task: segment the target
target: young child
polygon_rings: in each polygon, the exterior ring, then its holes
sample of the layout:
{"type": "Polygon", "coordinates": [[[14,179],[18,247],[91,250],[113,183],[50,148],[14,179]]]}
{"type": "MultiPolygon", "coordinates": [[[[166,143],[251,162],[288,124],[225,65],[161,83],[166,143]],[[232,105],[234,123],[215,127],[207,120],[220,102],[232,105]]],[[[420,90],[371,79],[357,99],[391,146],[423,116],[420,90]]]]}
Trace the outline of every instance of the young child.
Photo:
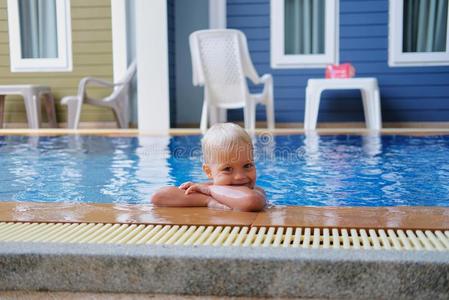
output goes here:
{"type": "Polygon", "coordinates": [[[204,161],[203,170],[211,182],[201,183],[186,182],[177,187],[165,187],[158,190],[151,198],[152,203],[157,206],[176,206],[181,207],[202,206],[219,209],[246,211],[259,211],[263,209],[266,203],[265,192],[259,187],[255,186],[256,178],[256,170],[253,158],[253,145],[250,137],[244,129],[234,123],[221,123],[214,125],[207,131],[202,140],[202,146],[204,161]]]}

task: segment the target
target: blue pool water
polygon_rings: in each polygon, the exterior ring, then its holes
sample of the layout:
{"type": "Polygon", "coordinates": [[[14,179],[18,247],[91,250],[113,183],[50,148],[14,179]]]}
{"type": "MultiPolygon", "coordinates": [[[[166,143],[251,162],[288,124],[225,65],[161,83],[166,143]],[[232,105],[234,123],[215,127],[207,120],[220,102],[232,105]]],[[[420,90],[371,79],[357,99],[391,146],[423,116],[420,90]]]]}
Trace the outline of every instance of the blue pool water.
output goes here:
{"type": "MultiPolygon", "coordinates": [[[[278,205],[347,206],[397,206],[404,205],[449,206],[449,136],[414,137],[410,136],[369,136],[341,135],[337,136],[299,135],[277,136],[263,135],[255,138],[255,151],[258,176],[257,184],[265,189],[271,203],[278,205]]],[[[161,186],[178,185],[186,181],[206,181],[201,169],[200,136],[154,137],[128,137],[68,136],[47,137],[3,136],[0,140],[0,201],[74,202],[121,203],[147,203],[151,193],[161,186]]]]}

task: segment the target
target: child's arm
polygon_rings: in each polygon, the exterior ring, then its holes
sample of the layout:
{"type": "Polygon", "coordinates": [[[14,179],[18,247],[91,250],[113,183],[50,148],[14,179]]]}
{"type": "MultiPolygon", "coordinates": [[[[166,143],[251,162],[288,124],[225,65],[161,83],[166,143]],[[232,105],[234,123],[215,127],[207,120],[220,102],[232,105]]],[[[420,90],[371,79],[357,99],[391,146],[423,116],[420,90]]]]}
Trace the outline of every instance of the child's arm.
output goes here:
{"type": "Polygon", "coordinates": [[[194,193],[186,194],[184,190],[182,190],[177,187],[165,187],[158,190],[152,195],[151,200],[152,203],[157,206],[183,207],[196,207],[200,206],[207,207],[211,197],[207,195],[200,193],[194,193]]]}
{"type": "Polygon", "coordinates": [[[266,203],[265,195],[262,189],[256,187],[254,190],[244,186],[225,186],[215,185],[193,184],[188,187],[185,192],[187,195],[200,193],[211,197],[218,202],[232,209],[243,211],[259,211],[263,209],[266,203]]]}
{"type": "Polygon", "coordinates": [[[199,193],[191,193],[186,196],[185,191],[175,187],[164,187],[155,192],[152,196],[151,201],[155,206],[166,207],[201,207],[205,206],[213,209],[230,210],[231,208],[217,201],[210,196],[199,193]]]}

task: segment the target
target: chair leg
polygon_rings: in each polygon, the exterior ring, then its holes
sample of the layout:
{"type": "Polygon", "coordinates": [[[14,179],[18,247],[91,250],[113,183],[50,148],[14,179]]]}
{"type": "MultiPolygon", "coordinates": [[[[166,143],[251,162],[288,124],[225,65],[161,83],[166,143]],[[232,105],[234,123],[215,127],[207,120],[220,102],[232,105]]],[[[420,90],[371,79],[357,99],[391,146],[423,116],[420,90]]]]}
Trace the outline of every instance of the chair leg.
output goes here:
{"type": "Polygon", "coordinates": [[[246,130],[249,131],[255,131],[256,119],[256,106],[254,102],[252,101],[248,101],[244,108],[244,125],[246,130]]]}
{"type": "Polygon", "coordinates": [[[206,99],[204,99],[203,104],[201,120],[200,125],[201,132],[204,134],[207,130],[208,124],[208,104],[206,99]]]}
{"type": "Polygon", "coordinates": [[[37,115],[36,119],[37,123],[37,128],[41,128],[42,118],[42,112],[41,103],[41,99],[39,94],[34,94],[33,97],[36,107],[36,111],[37,115]]]}
{"type": "Polygon", "coordinates": [[[372,118],[371,105],[372,101],[370,93],[371,92],[364,89],[361,89],[361,93],[363,106],[365,119],[366,127],[368,129],[372,129],[372,118]]]}
{"type": "Polygon", "coordinates": [[[275,127],[274,110],[273,99],[271,98],[267,100],[266,107],[266,113],[267,123],[267,127],[269,130],[273,130],[275,127]]]}
{"type": "Polygon", "coordinates": [[[380,93],[379,89],[376,89],[374,92],[373,102],[374,110],[375,113],[373,118],[374,120],[374,128],[375,130],[379,130],[382,129],[382,118],[380,98],[380,93]]]}
{"type": "Polygon", "coordinates": [[[244,112],[244,126],[246,130],[250,130],[251,124],[251,111],[250,104],[248,104],[243,108],[244,112]]]}
{"type": "Polygon", "coordinates": [[[314,130],[316,129],[318,113],[319,108],[321,91],[316,91],[312,90],[309,86],[306,89],[305,117],[304,118],[304,129],[307,130],[314,130]]]}
{"type": "Polygon", "coordinates": [[[250,110],[251,114],[250,121],[250,129],[251,131],[255,131],[256,127],[256,103],[252,102],[251,105],[250,110]]]}
{"type": "Polygon", "coordinates": [[[3,128],[4,114],[5,97],[5,95],[0,95],[0,128],[3,128]]]}
{"type": "Polygon", "coordinates": [[[27,117],[28,123],[28,127],[32,129],[38,129],[39,127],[38,106],[40,110],[40,107],[38,102],[37,104],[39,98],[35,95],[31,93],[25,93],[27,94],[23,95],[24,99],[27,117]]]}
{"type": "Polygon", "coordinates": [[[129,110],[127,93],[126,93],[120,97],[117,98],[113,106],[112,107],[116,118],[118,123],[118,127],[124,129],[129,128],[129,110]]]}
{"type": "Polygon", "coordinates": [[[53,128],[57,128],[58,126],[56,114],[55,109],[54,97],[53,96],[51,93],[46,93],[48,94],[44,94],[45,100],[45,107],[47,115],[49,126],[49,127],[53,128]]]}
{"type": "Polygon", "coordinates": [[[67,128],[72,129],[77,129],[79,125],[80,116],[82,104],[82,101],[77,97],[72,97],[67,101],[68,113],[67,128]]]}
{"type": "Polygon", "coordinates": [[[114,106],[113,109],[115,115],[118,123],[118,127],[122,129],[130,128],[129,127],[129,121],[128,110],[122,109],[124,108],[119,108],[114,106]]]}
{"type": "Polygon", "coordinates": [[[366,122],[366,127],[371,130],[380,130],[382,127],[381,115],[380,102],[380,94],[378,89],[362,89],[362,96],[364,111],[366,122]]]}

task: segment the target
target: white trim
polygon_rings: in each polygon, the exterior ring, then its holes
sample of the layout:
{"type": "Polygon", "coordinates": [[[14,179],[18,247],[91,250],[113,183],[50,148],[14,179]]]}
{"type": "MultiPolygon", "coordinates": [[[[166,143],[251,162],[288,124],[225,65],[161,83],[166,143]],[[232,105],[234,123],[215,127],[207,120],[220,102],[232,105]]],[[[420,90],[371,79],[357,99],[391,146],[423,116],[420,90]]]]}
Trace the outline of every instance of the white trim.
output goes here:
{"type": "Polygon", "coordinates": [[[390,67],[417,66],[428,66],[449,65],[449,6],[448,9],[447,31],[446,44],[446,53],[438,52],[431,53],[427,52],[415,53],[406,53],[402,52],[403,44],[403,10],[404,0],[389,0],[389,43],[388,50],[389,56],[388,63],[390,67]]]}
{"type": "Polygon", "coordinates": [[[209,28],[212,29],[223,29],[227,27],[226,16],[226,0],[209,0],[209,28]]]}
{"type": "Polygon", "coordinates": [[[170,126],[169,105],[169,82],[168,59],[167,5],[166,0],[136,0],[136,55],[138,63],[137,74],[138,100],[138,126],[139,130],[162,134],[167,134],[170,126]]]}
{"type": "Polygon", "coordinates": [[[18,1],[21,0],[8,0],[8,15],[9,37],[10,52],[11,72],[65,72],[72,71],[73,67],[72,58],[71,14],[70,13],[70,0],[60,0],[56,1],[57,28],[58,42],[58,53],[59,57],[54,59],[47,58],[29,59],[23,59],[21,56],[20,27],[18,1]]]}
{"type": "Polygon", "coordinates": [[[127,60],[128,56],[127,49],[127,31],[126,8],[126,1],[120,0],[111,0],[111,11],[112,33],[113,55],[113,74],[114,82],[116,82],[122,78],[123,78],[126,73],[128,65],[127,60]]]}
{"type": "Polygon", "coordinates": [[[271,24],[271,68],[317,68],[324,67],[329,64],[338,64],[339,58],[339,0],[326,0],[325,17],[325,54],[305,55],[285,55],[284,48],[284,0],[270,0],[271,14],[270,22],[271,24]]]}

